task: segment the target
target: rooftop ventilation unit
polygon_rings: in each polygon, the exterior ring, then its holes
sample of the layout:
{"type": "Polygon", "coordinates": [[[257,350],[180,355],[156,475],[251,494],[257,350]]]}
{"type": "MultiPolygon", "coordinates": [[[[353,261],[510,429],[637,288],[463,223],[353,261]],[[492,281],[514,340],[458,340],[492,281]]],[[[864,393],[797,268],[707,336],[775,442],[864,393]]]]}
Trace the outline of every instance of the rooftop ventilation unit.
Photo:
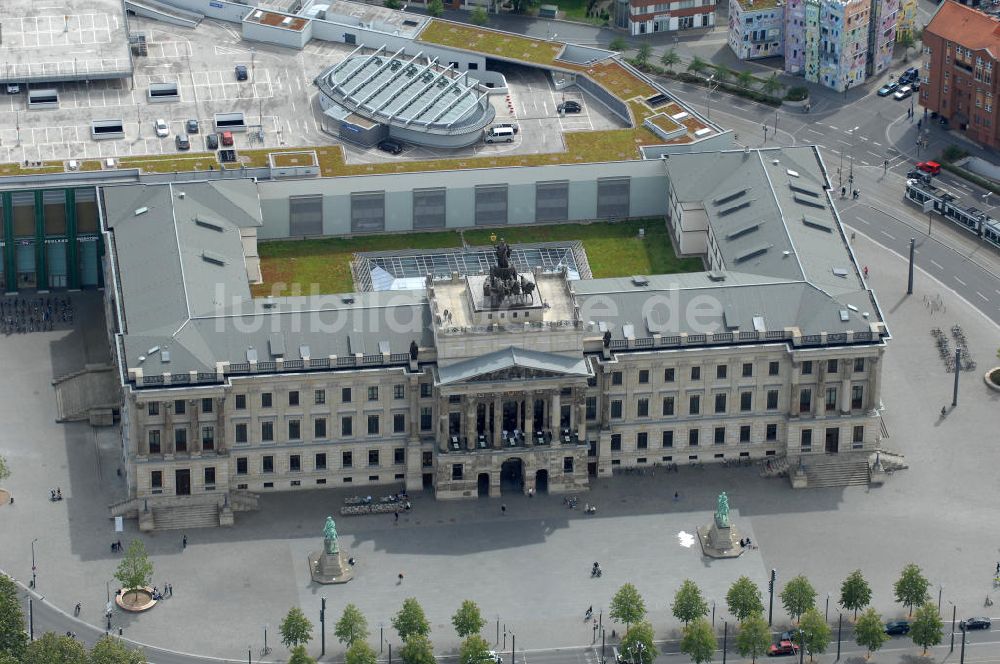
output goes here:
{"type": "Polygon", "coordinates": [[[727,203],[745,194],[749,191],[749,188],[743,188],[736,191],[730,192],[714,199],[713,199],[712,203],[717,206],[727,203]]]}
{"type": "Polygon", "coordinates": [[[766,326],[765,321],[763,316],[752,316],[752,323],[755,331],[759,333],[766,332],[766,326]]]}
{"type": "Polygon", "coordinates": [[[839,311],[840,319],[842,322],[848,322],[849,320],[849,311],[845,309],[846,310],[841,310],[839,311]]]}
{"type": "Polygon", "coordinates": [[[759,245],[751,248],[737,255],[734,259],[736,263],[742,263],[765,253],[773,246],[768,244],[769,245],[759,245]]]}
{"type": "Polygon", "coordinates": [[[224,232],[224,227],[216,221],[206,219],[199,217],[195,217],[195,224],[201,227],[219,232],[224,232]]]}
{"type": "Polygon", "coordinates": [[[761,222],[757,222],[754,222],[735,229],[726,234],[725,238],[728,240],[733,240],[748,234],[759,229],[761,222]]]}
{"type": "Polygon", "coordinates": [[[843,278],[846,278],[848,275],[848,271],[843,268],[837,268],[832,268],[832,273],[836,276],[843,278]]]}
{"type": "Polygon", "coordinates": [[[137,216],[144,214],[148,211],[148,207],[143,206],[143,207],[138,208],[134,211],[134,215],[137,216]]]}
{"type": "Polygon", "coordinates": [[[833,229],[831,226],[817,219],[806,216],[802,216],[802,221],[805,226],[829,233],[832,233],[833,229]]]}
{"type": "Polygon", "coordinates": [[[206,262],[221,266],[224,266],[226,263],[226,258],[219,254],[210,251],[204,250],[201,255],[202,259],[206,262]]]}
{"type": "Polygon", "coordinates": [[[630,278],[634,286],[648,286],[649,282],[648,278],[644,276],[639,275],[635,275],[630,278]]]}
{"type": "Polygon", "coordinates": [[[858,307],[852,304],[848,304],[847,306],[849,310],[856,312],[860,311],[859,310],[858,307]]]}
{"type": "Polygon", "coordinates": [[[749,207],[752,202],[751,200],[747,200],[741,202],[737,204],[723,209],[718,212],[719,216],[726,216],[747,207],[749,207]]]}
{"type": "Polygon", "coordinates": [[[170,351],[165,350],[160,353],[161,361],[161,363],[169,363],[171,359],[170,355],[170,351]]]}
{"type": "Polygon", "coordinates": [[[817,198],[821,198],[821,193],[807,187],[793,183],[789,183],[789,188],[794,192],[817,198]]]}
{"type": "Polygon", "coordinates": [[[252,345],[246,349],[246,357],[247,361],[251,363],[255,363],[258,361],[258,357],[256,349],[252,345]]]}
{"type": "Polygon", "coordinates": [[[307,345],[299,345],[299,351],[300,357],[303,361],[307,361],[310,359],[311,355],[310,347],[307,345]]]}
{"type": "Polygon", "coordinates": [[[788,176],[797,178],[801,175],[798,172],[791,169],[787,169],[786,172],[788,176]]]}
{"type": "Polygon", "coordinates": [[[277,334],[273,334],[269,336],[268,343],[270,354],[274,357],[283,357],[285,354],[285,344],[283,335],[279,333],[277,334]]]}
{"type": "Polygon", "coordinates": [[[820,209],[825,209],[825,205],[821,202],[817,200],[813,199],[797,194],[793,195],[793,200],[799,204],[820,209]]]}
{"type": "Polygon", "coordinates": [[[725,273],[721,271],[715,270],[707,273],[708,279],[714,282],[720,282],[725,281],[726,277],[725,273]]]}
{"type": "Polygon", "coordinates": [[[384,355],[390,353],[390,343],[386,340],[380,340],[378,343],[379,353],[384,355]]]}

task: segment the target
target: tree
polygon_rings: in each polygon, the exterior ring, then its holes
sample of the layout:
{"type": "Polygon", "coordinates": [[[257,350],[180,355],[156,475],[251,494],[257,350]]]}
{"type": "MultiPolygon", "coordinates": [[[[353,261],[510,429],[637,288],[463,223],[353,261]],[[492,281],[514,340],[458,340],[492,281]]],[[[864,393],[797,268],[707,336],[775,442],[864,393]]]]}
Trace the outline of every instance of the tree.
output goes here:
{"type": "Polygon", "coordinates": [[[87,664],[88,658],[87,652],[84,646],[74,638],[68,636],[58,635],[52,632],[46,632],[37,640],[29,644],[25,651],[21,664],[87,664]]]}
{"type": "Polygon", "coordinates": [[[687,625],[693,620],[707,615],[709,610],[708,605],[699,588],[692,580],[686,579],[675,594],[674,602],[671,607],[673,616],[687,625]]]}
{"type": "Polygon", "coordinates": [[[28,643],[28,637],[20,601],[18,595],[18,586],[12,579],[0,573],[0,653],[7,653],[19,660],[23,655],[28,643]]]}
{"type": "Polygon", "coordinates": [[[809,607],[802,615],[799,627],[801,631],[800,645],[806,648],[810,655],[810,662],[814,653],[824,653],[830,642],[832,632],[823,615],[814,607],[809,607]]]}
{"type": "Polygon", "coordinates": [[[399,653],[404,664],[437,664],[434,657],[432,644],[426,634],[414,633],[405,642],[399,653]]]}
{"type": "Polygon", "coordinates": [[[715,75],[716,79],[722,82],[727,82],[733,75],[733,71],[727,66],[723,64],[718,64],[720,65],[715,65],[715,75]]]}
{"type": "Polygon", "coordinates": [[[647,64],[652,53],[652,47],[647,43],[642,43],[638,48],[635,60],[641,67],[647,64]]]}
{"type": "Polygon", "coordinates": [[[742,576],[732,584],[726,596],[729,612],[742,623],[752,616],[757,616],[763,613],[762,593],[753,581],[746,576],[742,576]]]}
{"type": "Polygon", "coordinates": [[[660,59],[660,61],[668,70],[672,72],[675,66],[680,63],[681,59],[675,49],[671,48],[664,52],[660,59]]]}
{"type": "Polygon", "coordinates": [[[490,644],[478,634],[474,633],[464,640],[460,647],[459,664],[485,664],[489,658],[490,644]]]}
{"type": "Polygon", "coordinates": [[[6,460],[3,456],[0,456],[0,483],[7,479],[11,475],[10,470],[6,460]]]}
{"type": "Polygon", "coordinates": [[[0,652],[0,664],[21,664],[21,661],[17,658],[10,654],[5,652],[0,652]]]}
{"type": "Polygon", "coordinates": [[[345,658],[345,664],[377,664],[377,654],[369,644],[364,640],[357,640],[348,648],[345,658]]]}
{"type": "Polygon", "coordinates": [[[702,664],[711,660],[717,645],[717,640],[710,624],[705,618],[700,618],[683,628],[683,634],[680,646],[680,651],[690,656],[694,664],[702,664]]]}
{"type": "Polygon", "coordinates": [[[638,623],[644,619],[646,612],[644,601],[633,584],[625,583],[616,593],[611,601],[609,614],[612,619],[626,624],[626,632],[632,623],[638,623]]]}
{"type": "Polygon", "coordinates": [[[609,42],[608,48],[615,51],[621,52],[627,49],[628,45],[626,41],[621,36],[616,36],[609,42]]]}
{"type": "Polygon", "coordinates": [[[913,607],[924,603],[928,597],[929,582],[923,575],[920,569],[917,565],[910,563],[903,568],[900,577],[894,585],[895,600],[907,607],[911,616],[913,612],[913,607]]]}
{"type": "Polygon", "coordinates": [[[404,600],[402,608],[392,620],[392,624],[402,641],[408,641],[414,635],[427,636],[431,630],[423,609],[416,599],[411,597],[404,600]]]}
{"type": "Polygon", "coordinates": [[[489,20],[487,12],[482,6],[477,7],[471,12],[470,19],[472,23],[478,26],[484,26],[489,20]]]}
{"type": "Polygon", "coordinates": [[[687,70],[697,75],[704,73],[709,66],[709,64],[698,56],[694,56],[688,65],[687,70]]]}
{"type": "Polygon", "coordinates": [[[752,72],[748,70],[742,70],[736,74],[736,81],[743,89],[749,89],[752,87],[754,80],[754,76],[752,72]]]}
{"type": "Polygon", "coordinates": [[[777,73],[772,73],[770,77],[766,78],[763,82],[761,87],[765,94],[772,96],[775,96],[785,86],[778,80],[777,73]]]}
{"type": "Polygon", "coordinates": [[[910,635],[915,645],[922,646],[925,656],[928,648],[941,643],[943,632],[943,624],[935,605],[929,602],[924,602],[917,610],[910,627],[910,635]]]}
{"type": "Polygon", "coordinates": [[[291,656],[287,664],[316,664],[316,660],[309,656],[307,651],[304,645],[297,645],[292,649],[291,656]]]}
{"type": "Polygon", "coordinates": [[[298,645],[308,643],[311,639],[312,624],[299,607],[292,607],[288,612],[279,627],[282,642],[286,647],[293,648],[298,645]]]}
{"type": "Polygon", "coordinates": [[[427,13],[433,17],[439,17],[443,14],[444,10],[443,1],[441,0],[429,0],[427,7],[427,13]]]}
{"type": "Polygon", "coordinates": [[[799,575],[789,581],[780,594],[780,598],[786,610],[793,619],[797,621],[807,610],[815,605],[816,591],[804,576],[799,575]]]}
{"type": "Polygon", "coordinates": [[[643,621],[636,624],[627,630],[620,643],[619,650],[626,662],[638,664],[652,664],[658,653],[654,643],[654,631],[651,623],[643,621]]]}
{"type": "Polygon", "coordinates": [[[840,605],[844,608],[849,610],[853,610],[855,619],[857,619],[857,612],[870,604],[872,593],[869,585],[863,576],[861,570],[855,570],[849,574],[843,583],[841,589],[840,605]]]}
{"type": "Polygon", "coordinates": [[[345,644],[350,648],[358,640],[364,641],[369,635],[367,620],[358,608],[354,604],[350,603],[345,606],[342,616],[335,625],[335,635],[341,643],[345,644]]]}
{"type": "Polygon", "coordinates": [[[399,10],[402,6],[401,0],[384,0],[383,4],[386,8],[395,10],[399,10]]]}
{"type": "Polygon", "coordinates": [[[469,600],[464,600],[461,605],[452,618],[452,622],[459,637],[464,639],[465,638],[479,633],[486,623],[477,604],[473,601],[469,600]]]}
{"type": "Polygon", "coordinates": [[[149,585],[153,575],[153,567],[142,541],[137,539],[131,541],[122,559],[114,576],[122,585],[126,592],[126,597],[131,590],[135,600],[137,591],[149,585]]]}
{"type": "Polygon", "coordinates": [[[866,658],[871,656],[872,653],[880,649],[885,642],[890,638],[886,633],[881,617],[874,608],[870,608],[856,620],[855,629],[855,638],[857,645],[866,647],[867,651],[866,658]]]}
{"type": "Polygon", "coordinates": [[[96,642],[89,655],[89,664],[147,664],[147,660],[141,650],[130,650],[118,639],[109,636],[105,636],[96,642]]]}
{"type": "Polygon", "coordinates": [[[908,29],[897,33],[896,39],[896,43],[900,45],[904,48],[904,54],[903,59],[905,63],[908,59],[910,49],[915,43],[915,39],[908,29]]]}
{"type": "Polygon", "coordinates": [[[766,653],[771,642],[771,635],[767,623],[759,613],[754,613],[741,622],[736,638],[737,651],[744,657],[749,656],[755,664],[756,658],[766,653]]]}

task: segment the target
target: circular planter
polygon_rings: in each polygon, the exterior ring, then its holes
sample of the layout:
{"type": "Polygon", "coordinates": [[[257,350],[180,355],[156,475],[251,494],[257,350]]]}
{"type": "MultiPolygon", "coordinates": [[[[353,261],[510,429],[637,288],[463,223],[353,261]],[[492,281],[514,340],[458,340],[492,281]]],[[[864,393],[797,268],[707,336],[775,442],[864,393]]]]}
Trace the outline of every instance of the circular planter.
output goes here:
{"type": "Polygon", "coordinates": [[[803,108],[810,104],[810,99],[811,98],[807,97],[803,100],[797,101],[785,100],[784,98],[781,102],[782,106],[791,107],[803,108]]]}
{"type": "Polygon", "coordinates": [[[984,373],[984,381],[991,390],[1000,392],[1000,367],[995,367],[984,373]]]}
{"type": "Polygon", "coordinates": [[[152,588],[146,587],[143,588],[123,590],[115,596],[115,602],[122,610],[130,612],[143,612],[152,608],[156,605],[157,601],[152,598],[152,588]]]}
{"type": "Polygon", "coordinates": [[[10,504],[11,495],[7,490],[0,488],[0,507],[10,504]]]}

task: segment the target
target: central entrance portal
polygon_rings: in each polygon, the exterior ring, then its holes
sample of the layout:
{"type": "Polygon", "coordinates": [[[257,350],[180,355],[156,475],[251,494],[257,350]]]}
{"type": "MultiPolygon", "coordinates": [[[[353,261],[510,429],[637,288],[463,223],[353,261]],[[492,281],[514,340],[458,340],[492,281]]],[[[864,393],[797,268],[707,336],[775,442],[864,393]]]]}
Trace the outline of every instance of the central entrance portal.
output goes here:
{"type": "Polygon", "coordinates": [[[524,468],[522,460],[518,458],[506,460],[502,465],[501,470],[501,493],[512,493],[514,492],[523,493],[524,477],[524,468]]]}
{"type": "Polygon", "coordinates": [[[478,497],[489,497],[490,477],[488,473],[481,473],[478,475],[477,486],[478,497]]]}
{"type": "Polygon", "coordinates": [[[545,469],[540,469],[536,471],[535,480],[535,487],[536,493],[540,495],[543,494],[548,493],[548,471],[545,469]]]}

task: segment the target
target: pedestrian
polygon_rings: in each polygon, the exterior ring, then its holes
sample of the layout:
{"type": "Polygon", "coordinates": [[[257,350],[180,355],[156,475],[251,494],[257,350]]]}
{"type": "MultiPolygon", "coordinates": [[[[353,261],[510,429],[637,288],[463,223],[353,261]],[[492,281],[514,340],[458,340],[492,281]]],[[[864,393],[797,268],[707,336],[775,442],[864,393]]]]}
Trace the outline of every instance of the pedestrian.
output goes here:
{"type": "Polygon", "coordinates": [[[867,277],[869,272],[868,267],[866,264],[863,268],[863,273],[864,277],[867,277]]]}
{"type": "Polygon", "coordinates": [[[396,511],[394,511],[394,521],[397,522],[398,522],[399,518],[399,515],[398,510],[396,511]]]}
{"type": "Polygon", "coordinates": [[[999,576],[1000,576],[1000,562],[997,562],[996,569],[996,575],[999,576]]]}
{"type": "Polygon", "coordinates": [[[528,493],[529,497],[529,498],[533,498],[535,492],[533,487],[531,489],[530,487],[528,493]]]}
{"type": "Polygon", "coordinates": [[[173,591],[172,584],[167,584],[167,586],[168,596],[172,597],[173,591]]]}
{"type": "Polygon", "coordinates": [[[502,504],[501,507],[501,511],[502,515],[504,515],[506,514],[506,510],[507,508],[505,504],[502,504]]]}
{"type": "Polygon", "coordinates": [[[188,539],[185,533],[182,538],[182,549],[186,549],[188,540],[188,539]]]}
{"type": "Polygon", "coordinates": [[[122,550],[122,544],[120,538],[117,542],[117,546],[118,552],[121,552],[122,550]]]}
{"type": "Polygon", "coordinates": [[[846,198],[846,188],[847,187],[843,186],[841,188],[841,196],[842,198],[846,198]]]}
{"type": "Polygon", "coordinates": [[[675,490],[674,499],[673,497],[675,503],[679,501],[679,492],[676,492],[675,490]]]}
{"type": "Polygon", "coordinates": [[[398,581],[397,585],[401,584],[403,580],[404,576],[403,572],[400,572],[398,575],[398,581]]]}
{"type": "Polygon", "coordinates": [[[918,131],[921,129],[922,123],[922,119],[919,119],[917,123],[918,131]]]}

